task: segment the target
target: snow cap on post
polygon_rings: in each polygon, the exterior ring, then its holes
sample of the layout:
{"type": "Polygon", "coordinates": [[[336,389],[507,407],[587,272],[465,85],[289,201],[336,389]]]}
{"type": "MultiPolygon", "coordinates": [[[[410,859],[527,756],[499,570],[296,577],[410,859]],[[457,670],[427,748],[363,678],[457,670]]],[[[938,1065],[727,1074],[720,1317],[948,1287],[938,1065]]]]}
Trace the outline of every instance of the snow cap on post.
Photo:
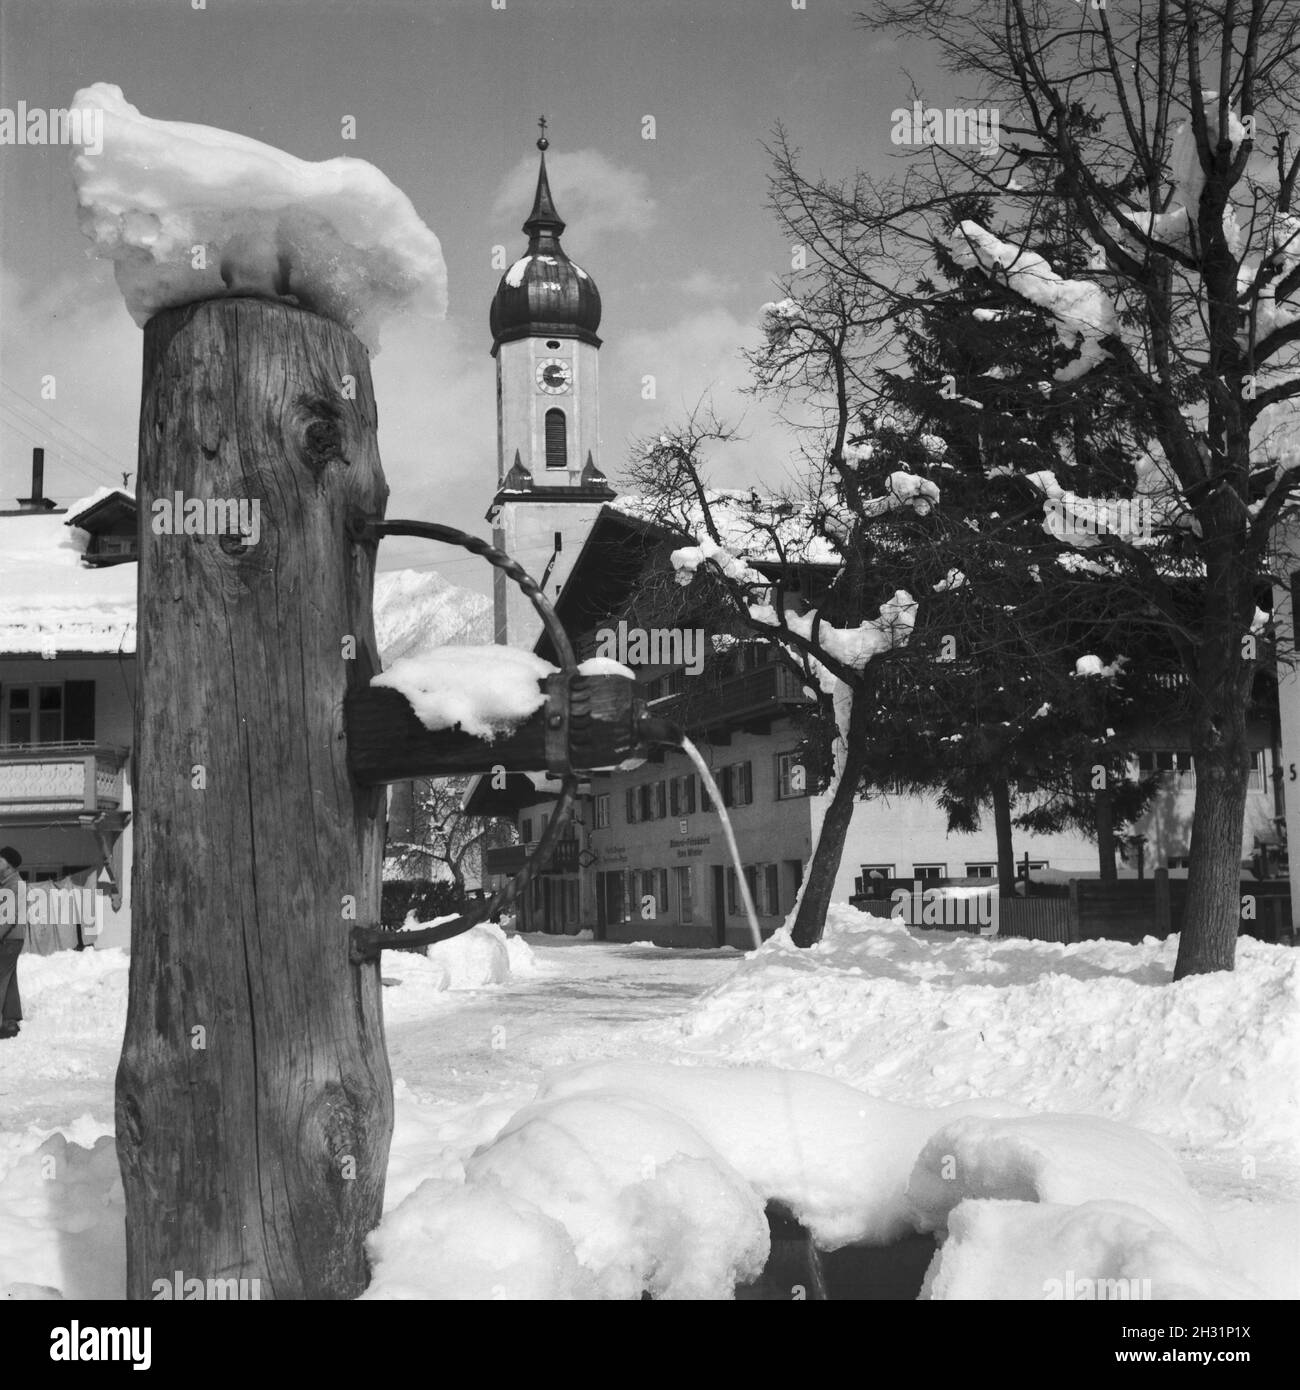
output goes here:
{"type": "Polygon", "coordinates": [[[133,319],[141,326],[161,309],[234,294],[277,298],[332,319],[357,334],[372,352],[377,350],[379,324],[391,314],[410,310],[441,318],[446,311],[446,271],[439,241],[418,216],[409,199],[372,164],[348,156],[310,163],[251,138],[211,127],[150,119],[130,104],[117,86],[99,82],[75,93],[72,109],[102,111],[102,140],[84,141],[73,162],[81,228],[102,256],[115,261],[115,275],[133,319]]]}

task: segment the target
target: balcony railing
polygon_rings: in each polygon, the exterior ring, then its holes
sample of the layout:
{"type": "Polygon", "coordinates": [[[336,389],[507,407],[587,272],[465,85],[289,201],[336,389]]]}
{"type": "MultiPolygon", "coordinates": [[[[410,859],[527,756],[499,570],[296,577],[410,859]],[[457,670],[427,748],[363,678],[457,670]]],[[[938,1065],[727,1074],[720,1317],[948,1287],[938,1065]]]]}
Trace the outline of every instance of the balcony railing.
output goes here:
{"type": "Polygon", "coordinates": [[[800,679],[785,666],[772,664],[725,679],[716,685],[707,685],[697,689],[690,680],[683,694],[652,702],[654,711],[680,721],[691,729],[779,715],[785,705],[809,703],[812,697],[805,693],[800,679]]]}
{"type": "Polygon", "coordinates": [[[121,747],[93,744],[0,745],[0,823],[13,823],[38,817],[74,820],[108,811],[120,811],[124,797],[124,769],[128,751],[121,747]]]}

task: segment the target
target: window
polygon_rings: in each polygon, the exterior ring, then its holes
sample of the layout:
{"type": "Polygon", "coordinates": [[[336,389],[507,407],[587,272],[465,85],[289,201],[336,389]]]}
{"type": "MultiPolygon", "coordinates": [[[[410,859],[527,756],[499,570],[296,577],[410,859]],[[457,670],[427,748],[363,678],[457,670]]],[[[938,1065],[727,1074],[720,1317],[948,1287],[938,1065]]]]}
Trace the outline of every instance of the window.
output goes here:
{"type": "Polygon", "coordinates": [[[877,863],[875,864],[864,864],[860,867],[863,880],[869,879],[880,880],[896,878],[896,865],[892,863],[877,863]]]}
{"type": "Polygon", "coordinates": [[[807,796],[807,772],[799,752],[790,752],[777,755],[776,761],[777,769],[777,799],[787,799],[807,796]]]}
{"type": "Polygon", "coordinates": [[[1255,749],[1250,752],[1250,769],[1248,781],[1248,790],[1263,791],[1267,790],[1265,778],[1265,750],[1255,749]]]}
{"type": "Polygon", "coordinates": [[[556,407],[546,411],[544,423],[546,468],[551,469],[562,469],[567,467],[567,422],[564,412],[556,407]]]}
{"type": "Polygon", "coordinates": [[[968,863],[965,867],[966,877],[992,878],[996,876],[996,865],[991,863],[968,863]]]}
{"type": "Polygon", "coordinates": [[[694,814],[696,807],[695,780],[693,775],[689,774],[683,777],[671,779],[668,784],[670,803],[670,816],[676,817],[694,814]]]}
{"type": "Polygon", "coordinates": [[[945,863],[932,863],[928,864],[913,864],[913,877],[919,879],[935,879],[945,877],[947,872],[945,863]]]}
{"type": "MultiPolygon", "coordinates": [[[[745,908],[734,869],[727,869],[727,907],[729,915],[744,915],[745,908]]],[[[747,865],[743,867],[745,880],[754,903],[756,912],[762,913],[763,909],[760,903],[759,890],[759,866],[747,865]]]]}
{"type": "Polygon", "coordinates": [[[610,794],[599,794],[595,797],[594,814],[594,828],[607,828],[610,824],[610,794]]]}
{"type": "Polygon", "coordinates": [[[520,828],[522,843],[527,844],[532,843],[532,823],[531,818],[523,818],[520,823],[520,828]]]}
{"type": "Polygon", "coordinates": [[[1171,870],[1188,870],[1190,861],[1188,856],[1169,856],[1166,861],[1166,867],[1171,870]]]}
{"type": "Polygon", "coordinates": [[[1176,791],[1195,788],[1195,777],[1192,756],[1189,750],[1145,750],[1138,753],[1139,770],[1142,777],[1157,776],[1160,787],[1176,791]]]}
{"type": "Polygon", "coordinates": [[[626,876],[624,870],[601,872],[597,877],[598,904],[605,925],[621,923],[630,921],[630,907],[626,876]]]}
{"type": "Polygon", "coordinates": [[[655,919],[668,913],[668,874],[666,869],[648,869],[633,872],[633,878],[637,888],[637,901],[635,905],[637,916],[642,916],[642,910],[648,898],[651,902],[655,919]]]}
{"type": "Polygon", "coordinates": [[[654,818],[653,804],[654,806],[653,788],[650,783],[644,783],[638,789],[638,819],[642,822],[647,822],[654,818]]]}
{"type": "Polygon", "coordinates": [[[653,785],[654,819],[664,819],[668,815],[667,806],[666,783],[661,780],[653,785]]]}
{"type": "Polygon", "coordinates": [[[93,682],[68,682],[67,691],[75,694],[79,687],[90,692],[90,729],[65,728],[65,686],[61,684],[19,685],[5,685],[3,692],[3,722],[0,726],[3,742],[9,744],[46,744],[73,741],[93,742],[93,682]]]}
{"type": "MultiPolygon", "coordinates": [[[[1024,879],[1030,873],[1048,869],[1049,865],[1048,861],[1027,861],[1022,860],[1017,863],[1016,868],[1017,878],[1024,879]]],[[[1121,858],[1124,852],[1121,847],[1121,858]]]]}
{"type": "Polygon", "coordinates": [[[775,863],[762,866],[763,905],[762,909],[766,915],[780,915],[780,901],[779,870],[775,863]]]}
{"type": "Polygon", "coordinates": [[[625,812],[627,824],[636,824],[640,820],[638,788],[631,787],[625,790],[625,812]]]}
{"type": "Polygon", "coordinates": [[[677,883],[677,892],[679,908],[678,922],[683,925],[693,925],[694,914],[693,869],[688,866],[674,868],[674,873],[677,883]]]}
{"type": "Polygon", "coordinates": [[[748,805],[753,802],[752,783],[752,764],[747,762],[730,765],[721,769],[717,778],[724,805],[729,807],[748,805]]]}

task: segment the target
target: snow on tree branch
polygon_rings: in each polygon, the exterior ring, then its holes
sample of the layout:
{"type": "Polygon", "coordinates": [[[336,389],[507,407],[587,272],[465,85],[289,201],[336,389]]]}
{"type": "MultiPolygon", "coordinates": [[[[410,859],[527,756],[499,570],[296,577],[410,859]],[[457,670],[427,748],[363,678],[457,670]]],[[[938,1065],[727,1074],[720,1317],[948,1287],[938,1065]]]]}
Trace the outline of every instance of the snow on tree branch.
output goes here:
{"type": "Polygon", "coordinates": [[[1118,319],[1113,301],[1099,286],[1092,281],[1070,280],[1060,277],[1043,256],[996,237],[974,221],[963,220],[951,239],[953,257],[962,268],[981,270],[1024,299],[1048,310],[1055,320],[1058,339],[1066,349],[1078,349],[1080,355],[1053,373],[1060,382],[1076,380],[1109,355],[1100,342],[1118,331],[1118,319]]]}

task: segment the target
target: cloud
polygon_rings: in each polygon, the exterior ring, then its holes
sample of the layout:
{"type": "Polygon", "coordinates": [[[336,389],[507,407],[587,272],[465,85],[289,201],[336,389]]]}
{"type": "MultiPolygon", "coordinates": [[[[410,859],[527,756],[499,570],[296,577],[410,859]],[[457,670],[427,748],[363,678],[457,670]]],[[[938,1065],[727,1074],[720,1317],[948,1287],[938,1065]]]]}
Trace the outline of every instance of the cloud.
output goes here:
{"type": "Polygon", "coordinates": [[[27,493],[32,445],[46,449],[45,492],[59,500],[74,501],[102,484],[121,484],[121,472],[135,469],[141,373],[141,333],[128,316],[108,265],[97,265],[36,288],[0,266],[0,320],[6,325],[0,350],[0,475],[4,498],[27,493]]]}
{"type": "MultiPolygon", "coordinates": [[[[739,426],[743,438],[716,451],[711,478],[717,486],[787,486],[797,441],[775,416],[769,403],[744,394],[752,379],[741,351],[756,347],[761,339],[757,321],[746,323],[722,307],[716,306],[688,314],[663,329],[635,331],[603,351],[601,386],[602,415],[628,421],[628,434],[636,439],[682,422],[703,396],[709,398],[720,419],[739,426]],[[655,399],[641,400],[642,383],[645,376],[655,377],[655,399]]],[[[627,461],[630,439],[604,438],[606,469],[617,485],[618,475],[627,461]]]]}
{"type": "MultiPolygon", "coordinates": [[[[653,223],[657,208],[649,193],[649,180],[644,173],[618,167],[596,150],[547,153],[548,179],[558,213],[573,230],[574,244],[590,245],[611,231],[643,231],[653,223]]],[[[535,157],[524,157],[502,182],[492,208],[493,219],[513,220],[526,218],[535,192],[538,165],[535,157]]]]}
{"type": "MultiPolygon", "coordinates": [[[[32,445],[46,447],[46,493],[66,502],[80,498],[102,483],[121,484],[120,472],[136,468],[143,332],[130,320],[108,265],[96,263],[36,291],[0,266],[0,316],[6,326],[0,356],[0,498],[27,495],[32,445]],[[55,399],[42,400],[40,384],[45,376],[54,376],[55,399]]],[[[371,364],[379,415],[379,452],[391,490],[389,515],[440,520],[486,536],[483,516],[496,485],[495,369],[477,324],[468,330],[453,322],[410,316],[391,318],[385,326],[384,350],[371,364]]],[[[446,561],[448,577],[461,584],[477,578],[483,563],[436,545],[399,539],[386,541],[380,551],[381,568],[446,561]]]]}

